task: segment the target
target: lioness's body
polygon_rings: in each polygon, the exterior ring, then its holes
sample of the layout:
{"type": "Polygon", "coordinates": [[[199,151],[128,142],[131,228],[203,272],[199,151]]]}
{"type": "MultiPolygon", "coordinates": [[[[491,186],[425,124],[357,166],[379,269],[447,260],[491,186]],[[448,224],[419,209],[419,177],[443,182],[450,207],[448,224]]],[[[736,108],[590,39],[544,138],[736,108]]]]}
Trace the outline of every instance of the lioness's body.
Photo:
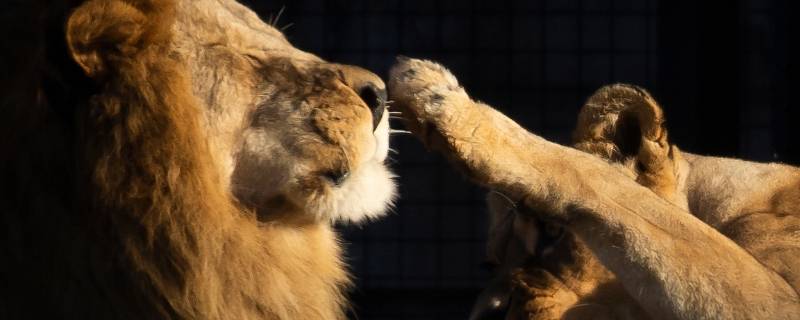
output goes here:
{"type": "MultiPolygon", "coordinates": [[[[797,168],[778,164],[755,163],[732,159],[700,156],[684,152],[686,177],[685,189],[691,214],[743,248],[757,260],[768,267],[795,288],[799,286],[798,275],[800,251],[797,246],[800,217],[784,212],[799,212],[789,207],[792,197],[797,198],[800,172],[797,168]]],[[[526,315],[535,319],[621,319],[674,318],[674,316],[652,315],[644,310],[615,274],[610,271],[587,246],[586,240],[567,234],[546,253],[536,252],[512,276],[511,281],[517,286],[510,311],[512,319],[526,315]]],[[[703,260],[715,260],[690,255],[677,277],[690,273],[698,273],[713,277],[719,275],[702,269],[703,260]]],[[[736,306],[728,301],[702,297],[707,303],[714,301],[719,305],[720,311],[736,306]]],[[[750,314],[734,310],[733,317],[752,318],[750,314]]],[[[696,289],[695,296],[718,289],[696,289]]],[[[652,237],[653,241],[671,242],[672,240],[652,237]]],[[[644,287],[642,294],[652,292],[644,287]]],[[[700,318],[716,318],[710,314],[700,318]]],[[[734,273],[720,270],[723,275],[734,273]]],[[[696,318],[694,314],[682,318],[696,318]]]]}
{"type": "Polygon", "coordinates": [[[672,319],[800,319],[800,213],[800,169],[780,164],[765,164],[685,154],[668,142],[661,109],[645,91],[631,86],[617,85],[603,88],[590,98],[580,115],[575,136],[576,149],[554,144],[528,132],[487,105],[471,100],[450,73],[442,67],[426,61],[401,60],[392,70],[389,86],[390,95],[402,108],[408,125],[430,148],[444,153],[477,182],[498,191],[516,203],[516,212],[533,217],[542,223],[563,226],[567,231],[565,237],[529,260],[525,270],[514,275],[517,288],[509,318],[526,317],[533,319],[657,318],[672,319]]]}

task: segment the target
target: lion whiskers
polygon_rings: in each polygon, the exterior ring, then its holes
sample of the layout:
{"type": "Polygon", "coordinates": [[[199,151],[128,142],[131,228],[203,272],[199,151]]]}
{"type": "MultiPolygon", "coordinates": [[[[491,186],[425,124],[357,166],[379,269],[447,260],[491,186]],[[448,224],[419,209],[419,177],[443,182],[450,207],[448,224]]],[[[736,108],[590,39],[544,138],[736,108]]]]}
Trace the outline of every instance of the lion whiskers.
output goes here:
{"type": "Polygon", "coordinates": [[[284,26],[279,28],[280,31],[283,32],[294,25],[294,23],[289,23],[285,25],[284,26]]]}
{"type": "Polygon", "coordinates": [[[508,196],[503,193],[493,189],[490,189],[490,192],[495,194],[501,197],[507,201],[510,206],[514,209],[518,208],[517,207],[517,204],[508,196]]]}
{"type": "Polygon", "coordinates": [[[284,6],[283,5],[276,15],[273,16],[271,13],[270,15],[266,22],[267,22],[267,24],[273,27],[277,28],[277,26],[276,25],[284,11],[286,7],[284,6]]]}
{"type": "Polygon", "coordinates": [[[411,132],[406,130],[392,129],[390,129],[389,132],[391,134],[411,134],[411,132]]]}
{"type": "Polygon", "coordinates": [[[389,117],[391,119],[402,120],[403,118],[401,117],[402,113],[403,112],[397,111],[388,111],[389,117]]]}

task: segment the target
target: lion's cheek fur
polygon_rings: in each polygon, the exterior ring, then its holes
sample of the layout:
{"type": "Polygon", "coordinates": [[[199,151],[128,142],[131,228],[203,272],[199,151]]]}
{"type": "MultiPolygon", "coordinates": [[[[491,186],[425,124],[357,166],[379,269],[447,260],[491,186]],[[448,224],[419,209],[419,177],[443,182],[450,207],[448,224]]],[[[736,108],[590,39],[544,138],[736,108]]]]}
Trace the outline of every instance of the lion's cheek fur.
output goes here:
{"type": "Polygon", "coordinates": [[[280,134],[264,128],[247,128],[242,135],[242,144],[235,157],[236,166],[231,177],[232,191],[242,204],[256,211],[262,219],[269,220],[288,218],[303,220],[310,218],[316,221],[336,221],[356,223],[379,217],[385,213],[396,197],[395,177],[384,164],[388,148],[388,117],[384,116],[374,133],[367,127],[355,134],[357,143],[350,141],[342,147],[359,151],[352,153],[342,153],[339,147],[323,143],[312,137],[302,138],[295,148],[287,148],[280,134]],[[342,165],[349,167],[349,176],[339,185],[334,185],[320,174],[342,165]]]}

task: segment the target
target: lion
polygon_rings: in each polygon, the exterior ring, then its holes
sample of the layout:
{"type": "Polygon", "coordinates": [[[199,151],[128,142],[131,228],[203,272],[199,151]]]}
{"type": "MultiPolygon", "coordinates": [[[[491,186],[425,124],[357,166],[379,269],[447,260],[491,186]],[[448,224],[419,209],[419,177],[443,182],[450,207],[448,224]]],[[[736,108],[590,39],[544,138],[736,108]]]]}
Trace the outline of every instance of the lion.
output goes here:
{"type": "Polygon", "coordinates": [[[703,156],[681,151],[669,141],[664,124],[664,112],[648,92],[635,86],[620,84],[603,87],[591,96],[579,113],[573,148],[555,144],[527,131],[493,108],[470,98],[452,74],[442,66],[430,61],[400,58],[390,71],[389,96],[401,110],[407,127],[430,149],[442,153],[472,180],[492,190],[488,204],[493,213],[488,255],[499,263],[497,276],[480,296],[471,316],[473,320],[496,315],[497,308],[508,307],[507,319],[800,319],[800,169],[787,165],[703,156]]]}
{"type": "Polygon", "coordinates": [[[381,216],[390,206],[396,193],[392,174],[384,163],[389,145],[389,129],[385,84],[378,76],[358,67],[332,63],[293,47],[280,31],[259,19],[254,12],[232,0],[91,0],[83,1],[7,1],[2,12],[2,117],[2,259],[0,266],[0,318],[109,319],[344,319],[348,308],[346,294],[351,284],[333,222],[358,223],[381,216]]]}

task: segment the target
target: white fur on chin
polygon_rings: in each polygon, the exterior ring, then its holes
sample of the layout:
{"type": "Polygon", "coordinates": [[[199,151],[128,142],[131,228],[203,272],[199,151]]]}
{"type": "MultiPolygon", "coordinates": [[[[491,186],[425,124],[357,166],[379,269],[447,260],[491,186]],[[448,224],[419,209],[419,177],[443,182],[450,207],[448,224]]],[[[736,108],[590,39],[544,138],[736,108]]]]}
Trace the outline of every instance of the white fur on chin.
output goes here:
{"type": "Polygon", "coordinates": [[[329,194],[317,204],[319,212],[323,212],[333,221],[353,223],[358,223],[368,220],[377,218],[385,214],[392,204],[396,196],[396,187],[393,180],[394,176],[380,161],[371,161],[364,164],[356,171],[350,174],[347,180],[329,194]]]}
{"type": "Polygon", "coordinates": [[[394,180],[395,175],[391,173],[385,165],[384,161],[388,154],[389,146],[389,120],[388,112],[384,112],[381,120],[374,131],[375,141],[375,149],[372,157],[362,164],[339,186],[331,189],[331,192],[320,199],[311,210],[326,215],[333,222],[358,223],[381,217],[391,208],[397,192],[394,180]]]}

